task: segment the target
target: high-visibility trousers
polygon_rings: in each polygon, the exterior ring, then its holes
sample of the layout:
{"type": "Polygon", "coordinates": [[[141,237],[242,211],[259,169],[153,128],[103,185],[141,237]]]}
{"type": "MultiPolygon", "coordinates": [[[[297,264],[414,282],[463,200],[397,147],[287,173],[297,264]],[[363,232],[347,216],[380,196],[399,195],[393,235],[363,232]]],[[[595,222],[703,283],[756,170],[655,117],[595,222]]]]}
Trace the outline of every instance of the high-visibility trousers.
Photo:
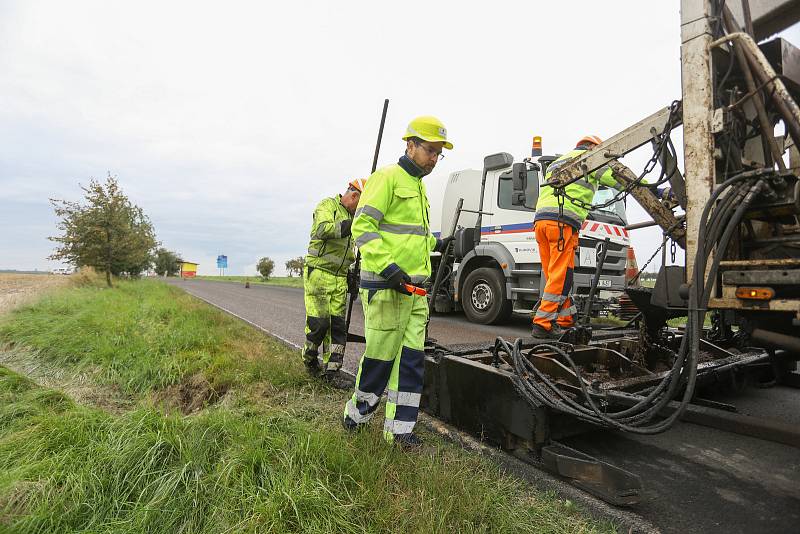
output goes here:
{"type": "Polygon", "coordinates": [[[425,331],[428,315],[427,297],[416,295],[405,295],[393,289],[370,290],[361,289],[361,301],[364,309],[366,348],[359,364],[354,393],[345,406],[344,415],[347,424],[364,424],[370,420],[377,408],[383,392],[387,389],[387,400],[383,430],[385,439],[392,443],[396,435],[411,434],[417,420],[424,379],[424,349],[425,331]]]}
{"type": "Polygon", "coordinates": [[[562,251],[558,248],[559,234],[559,222],[549,220],[540,220],[535,223],[534,230],[539,249],[543,274],[546,280],[543,292],[533,318],[533,322],[548,330],[552,329],[552,321],[556,321],[559,326],[566,328],[573,326],[574,322],[573,315],[577,312],[571,297],[574,274],[576,250],[578,246],[578,232],[572,227],[562,223],[564,240],[562,251]]]}
{"type": "Polygon", "coordinates": [[[310,362],[317,358],[325,372],[334,372],[340,369],[343,361],[347,335],[345,315],[347,296],[347,285],[346,276],[337,276],[321,269],[304,266],[304,297],[306,316],[305,332],[306,338],[302,353],[304,361],[310,362]]]}

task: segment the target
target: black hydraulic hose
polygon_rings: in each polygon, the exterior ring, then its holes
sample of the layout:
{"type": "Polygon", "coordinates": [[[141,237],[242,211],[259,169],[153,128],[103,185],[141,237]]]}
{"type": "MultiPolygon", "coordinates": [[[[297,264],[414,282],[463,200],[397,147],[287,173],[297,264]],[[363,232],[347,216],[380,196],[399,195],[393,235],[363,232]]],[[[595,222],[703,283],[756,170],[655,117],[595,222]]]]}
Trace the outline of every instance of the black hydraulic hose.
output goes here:
{"type": "Polygon", "coordinates": [[[713,250],[724,250],[732,238],[747,210],[764,186],[762,181],[744,184],[739,183],[760,176],[764,169],[742,173],[727,180],[714,190],[701,216],[695,265],[690,289],[688,325],[671,370],[658,385],[649,389],[646,397],[627,409],[618,412],[604,413],[592,399],[600,392],[590,392],[581,377],[579,369],[567,352],[556,344],[537,345],[531,353],[543,350],[553,352],[560,356],[578,378],[579,385],[587,406],[579,403],[563,391],[521,353],[521,340],[517,339],[513,346],[499,338],[495,345],[510,355],[515,370],[514,383],[528,401],[535,400],[542,404],[593,423],[639,434],[654,434],[668,429],[682,414],[693,396],[697,373],[697,362],[702,322],[722,255],[717,253],[706,278],[705,273],[708,258],[713,250]],[[655,424],[647,425],[675,395],[681,385],[685,388],[679,407],[669,416],[655,424]],[[717,205],[717,199],[732,186],[737,186],[717,205]],[[537,380],[529,379],[532,374],[537,380]]]}

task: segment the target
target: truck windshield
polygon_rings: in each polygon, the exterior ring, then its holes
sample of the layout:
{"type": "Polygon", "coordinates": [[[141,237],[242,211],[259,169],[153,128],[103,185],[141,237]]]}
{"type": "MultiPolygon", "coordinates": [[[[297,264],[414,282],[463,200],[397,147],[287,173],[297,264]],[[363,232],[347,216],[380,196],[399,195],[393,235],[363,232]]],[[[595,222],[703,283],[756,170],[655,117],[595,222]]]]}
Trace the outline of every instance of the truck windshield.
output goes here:
{"type": "MultiPolygon", "coordinates": [[[[598,212],[605,215],[612,215],[619,219],[621,224],[626,224],[627,220],[624,201],[619,200],[610,205],[593,210],[596,214],[598,212]]],[[[612,199],[617,193],[617,191],[611,188],[601,187],[596,192],[593,198],[593,205],[603,204],[612,199]]]]}

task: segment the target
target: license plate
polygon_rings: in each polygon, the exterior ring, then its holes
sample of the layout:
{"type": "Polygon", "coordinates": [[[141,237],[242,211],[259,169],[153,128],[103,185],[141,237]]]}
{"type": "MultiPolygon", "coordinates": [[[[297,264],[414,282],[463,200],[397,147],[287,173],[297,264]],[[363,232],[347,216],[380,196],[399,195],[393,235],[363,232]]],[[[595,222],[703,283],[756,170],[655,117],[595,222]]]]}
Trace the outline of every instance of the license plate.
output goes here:
{"type": "Polygon", "coordinates": [[[608,288],[612,287],[612,281],[608,279],[602,279],[602,278],[598,280],[598,287],[603,287],[608,288]]]}

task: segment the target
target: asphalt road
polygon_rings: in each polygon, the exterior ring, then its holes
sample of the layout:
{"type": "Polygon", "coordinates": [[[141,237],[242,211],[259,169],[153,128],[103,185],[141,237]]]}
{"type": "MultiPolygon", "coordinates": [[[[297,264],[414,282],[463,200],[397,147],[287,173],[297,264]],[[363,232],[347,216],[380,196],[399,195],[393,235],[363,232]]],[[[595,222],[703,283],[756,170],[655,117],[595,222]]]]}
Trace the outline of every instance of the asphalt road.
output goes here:
{"type": "MultiPolygon", "coordinates": [[[[598,431],[563,440],[569,445],[639,475],[644,485],[643,500],[631,510],[666,533],[795,533],[800,532],[800,450],[789,446],[686,423],[680,423],[668,432],[654,436],[635,436],[612,431],[598,431]]],[[[239,283],[176,280],[171,283],[260,327],[293,346],[301,346],[303,342],[304,307],[302,289],[254,285],[248,289],[239,283]]],[[[741,413],[755,416],[776,418],[800,425],[800,390],[777,387],[770,389],[748,389],[740,396],[719,398],[736,405],[741,413]]],[[[444,344],[453,343],[491,342],[497,335],[512,338],[528,335],[527,321],[521,320],[504,327],[474,325],[459,315],[432,317],[429,334],[444,344]]],[[[364,345],[348,344],[344,367],[353,371],[364,345]]],[[[363,315],[359,306],[353,312],[352,331],[363,334],[363,315]]]]}

